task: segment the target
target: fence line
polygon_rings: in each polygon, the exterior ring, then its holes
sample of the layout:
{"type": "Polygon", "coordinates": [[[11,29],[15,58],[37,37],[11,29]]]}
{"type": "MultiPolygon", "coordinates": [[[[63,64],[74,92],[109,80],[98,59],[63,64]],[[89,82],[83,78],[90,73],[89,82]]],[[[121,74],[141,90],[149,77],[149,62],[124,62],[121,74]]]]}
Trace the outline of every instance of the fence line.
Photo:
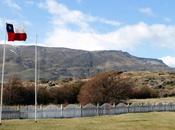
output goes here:
{"type": "MultiPolygon", "coordinates": [[[[126,113],[152,112],[157,111],[175,111],[175,103],[171,103],[151,104],[136,104],[126,105],[122,103],[120,103],[117,105],[113,105],[106,103],[100,106],[97,103],[97,106],[96,106],[92,104],[88,104],[84,106],[71,104],[64,107],[62,106],[64,105],[58,105],[38,106],[37,113],[37,117],[40,118],[64,118],[83,117],[97,116],[104,115],[114,115],[126,113]]],[[[2,115],[2,119],[30,119],[34,118],[35,115],[34,114],[35,109],[34,106],[4,106],[3,108],[2,115]]]]}

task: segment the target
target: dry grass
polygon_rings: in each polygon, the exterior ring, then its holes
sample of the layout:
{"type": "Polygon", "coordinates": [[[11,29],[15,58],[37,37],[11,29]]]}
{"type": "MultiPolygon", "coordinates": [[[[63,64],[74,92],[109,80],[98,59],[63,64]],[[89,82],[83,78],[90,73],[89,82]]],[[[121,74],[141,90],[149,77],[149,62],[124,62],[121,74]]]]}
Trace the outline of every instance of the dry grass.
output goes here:
{"type": "Polygon", "coordinates": [[[162,103],[175,103],[175,97],[169,97],[165,98],[159,98],[145,99],[134,99],[128,100],[128,103],[136,103],[140,104],[141,103],[149,104],[153,104],[157,103],[155,104],[162,103]]]}

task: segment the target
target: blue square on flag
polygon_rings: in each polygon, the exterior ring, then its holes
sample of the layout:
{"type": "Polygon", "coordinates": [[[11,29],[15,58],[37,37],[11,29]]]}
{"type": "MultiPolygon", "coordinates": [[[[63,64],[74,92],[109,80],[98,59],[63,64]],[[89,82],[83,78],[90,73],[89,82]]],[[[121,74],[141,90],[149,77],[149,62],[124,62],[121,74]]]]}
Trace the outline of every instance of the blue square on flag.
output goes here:
{"type": "Polygon", "coordinates": [[[14,29],[12,24],[8,24],[7,22],[6,28],[7,32],[14,32],[14,29]]]}

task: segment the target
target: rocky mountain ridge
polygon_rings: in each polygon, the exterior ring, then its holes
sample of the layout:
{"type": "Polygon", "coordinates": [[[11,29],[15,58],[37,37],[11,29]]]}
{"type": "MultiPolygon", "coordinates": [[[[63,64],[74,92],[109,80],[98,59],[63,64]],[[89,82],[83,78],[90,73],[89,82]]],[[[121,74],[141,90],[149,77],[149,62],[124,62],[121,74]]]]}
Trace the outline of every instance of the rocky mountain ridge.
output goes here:
{"type": "MultiPolygon", "coordinates": [[[[133,56],[126,52],[120,51],[111,50],[107,51],[89,51],[77,50],[65,48],[60,48],[44,47],[38,46],[38,70],[39,78],[45,79],[49,79],[53,80],[63,78],[85,78],[93,75],[99,72],[110,71],[112,70],[121,71],[174,71],[174,69],[169,67],[160,60],[156,59],[144,58],[133,56]]],[[[23,79],[34,80],[34,68],[35,64],[34,60],[35,52],[34,46],[16,46],[6,45],[6,55],[5,72],[5,76],[8,77],[15,74],[20,76],[23,79]]],[[[2,65],[3,46],[0,45],[0,68],[2,65]]]]}

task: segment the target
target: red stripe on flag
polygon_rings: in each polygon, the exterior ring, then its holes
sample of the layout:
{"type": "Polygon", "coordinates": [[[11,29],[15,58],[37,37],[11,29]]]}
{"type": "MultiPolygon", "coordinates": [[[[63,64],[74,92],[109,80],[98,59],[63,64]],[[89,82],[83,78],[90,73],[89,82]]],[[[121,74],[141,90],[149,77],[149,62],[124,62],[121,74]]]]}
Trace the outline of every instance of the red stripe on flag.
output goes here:
{"type": "Polygon", "coordinates": [[[15,39],[15,33],[11,32],[8,32],[8,41],[14,41],[15,39]]]}

